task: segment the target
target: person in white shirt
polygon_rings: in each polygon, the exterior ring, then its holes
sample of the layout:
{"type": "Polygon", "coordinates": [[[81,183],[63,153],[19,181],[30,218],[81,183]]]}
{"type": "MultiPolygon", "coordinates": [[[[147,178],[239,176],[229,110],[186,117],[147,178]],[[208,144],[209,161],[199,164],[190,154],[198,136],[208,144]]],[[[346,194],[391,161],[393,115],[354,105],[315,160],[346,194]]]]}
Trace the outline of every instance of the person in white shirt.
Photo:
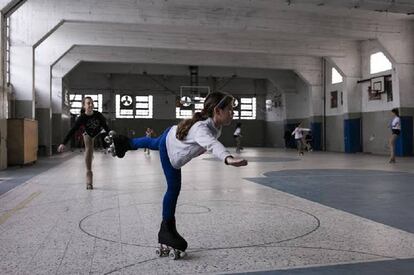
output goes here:
{"type": "Polygon", "coordinates": [[[205,99],[203,111],[195,113],[191,119],[184,120],[179,124],[165,130],[163,134],[156,138],[145,137],[129,139],[124,136],[115,136],[114,139],[115,150],[118,157],[124,157],[126,150],[135,150],[139,148],[148,148],[152,150],[159,150],[161,163],[167,182],[167,189],[163,201],[162,223],[158,236],[160,247],[157,251],[161,256],[168,255],[171,249],[178,250],[179,254],[187,249],[187,243],[182,236],[177,233],[175,222],[175,213],[177,201],[180,192],[181,184],[181,168],[192,159],[202,154],[207,151],[211,152],[214,156],[223,161],[224,164],[237,167],[244,166],[248,164],[245,159],[233,157],[229,152],[218,140],[221,133],[222,126],[229,126],[233,118],[233,110],[234,98],[230,95],[218,92],[214,92],[209,94],[205,99]]]}
{"type": "Polygon", "coordinates": [[[241,144],[241,140],[242,136],[241,131],[241,124],[239,121],[236,125],[236,128],[233,134],[234,140],[235,138],[236,146],[236,153],[240,153],[242,149],[241,144]]]}
{"type": "Polygon", "coordinates": [[[400,134],[401,130],[401,121],[399,116],[399,112],[397,108],[395,108],[391,110],[391,111],[393,118],[390,127],[392,132],[391,136],[389,140],[390,154],[390,158],[389,162],[391,163],[395,163],[396,162],[395,157],[395,146],[396,140],[400,134]]]}
{"type": "Polygon", "coordinates": [[[294,135],[297,146],[297,149],[300,155],[303,155],[303,147],[307,147],[306,143],[304,141],[304,132],[308,132],[311,131],[310,129],[306,128],[302,128],[302,122],[300,122],[294,130],[291,135],[293,136],[294,135]]]}

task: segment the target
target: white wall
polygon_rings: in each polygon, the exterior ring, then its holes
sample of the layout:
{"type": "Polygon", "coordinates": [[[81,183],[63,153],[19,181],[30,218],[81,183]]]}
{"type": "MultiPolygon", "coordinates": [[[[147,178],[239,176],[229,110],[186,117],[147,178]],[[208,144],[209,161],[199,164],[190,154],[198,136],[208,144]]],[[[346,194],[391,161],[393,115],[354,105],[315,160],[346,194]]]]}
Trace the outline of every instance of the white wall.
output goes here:
{"type": "Polygon", "coordinates": [[[392,61],[390,57],[379,44],[377,41],[363,41],[361,49],[361,57],[362,79],[369,79],[377,76],[392,74],[393,90],[393,101],[387,102],[387,95],[383,93],[380,100],[369,100],[367,88],[372,84],[369,82],[363,82],[358,85],[360,89],[362,99],[361,103],[362,112],[372,112],[377,111],[390,110],[395,107],[399,107],[399,96],[398,81],[396,78],[395,71],[393,70],[386,71],[375,74],[370,74],[370,55],[379,51],[383,51],[384,54],[392,61]]]}
{"type": "Polygon", "coordinates": [[[346,109],[344,105],[347,101],[347,97],[344,90],[344,82],[339,83],[335,84],[332,84],[332,71],[333,65],[327,62],[326,67],[326,96],[325,94],[326,100],[325,105],[326,111],[326,115],[329,116],[342,115],[346,109]],[[333,108],[331,108],[331,92],[334,92],[332,91],[337,91],[337,107],[333,108]],[[343,99],[341,104],[341,93],[342,95],[342,99],[343,99]]]}
{"type": "Polygon", "coordinates": [[[286,111],[286,119],[297,119],[308,118],[310,114],[309,111],[310,104],[309,102],[310,98],[309,89],[308,85],[300,78],[296,76],[295,86],[295,90],[291,92],[285,93],[286,111]]]}

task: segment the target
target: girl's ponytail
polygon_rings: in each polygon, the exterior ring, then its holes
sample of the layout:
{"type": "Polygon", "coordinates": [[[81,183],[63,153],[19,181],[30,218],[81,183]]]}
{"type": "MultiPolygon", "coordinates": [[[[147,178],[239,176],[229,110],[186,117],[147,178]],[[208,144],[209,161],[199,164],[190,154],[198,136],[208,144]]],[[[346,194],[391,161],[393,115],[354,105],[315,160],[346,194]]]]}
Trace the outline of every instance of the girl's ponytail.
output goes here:
{"type": "Polygon", "coordinates": [[[191,119],[186,119],[182,121],[178,124],[177,129],[176,135],[177,139],[182,140],[186,137],[190,129],[196,122],[207,119],[208,117],[202,111],[200,112],[196,112],[191,119]]]}

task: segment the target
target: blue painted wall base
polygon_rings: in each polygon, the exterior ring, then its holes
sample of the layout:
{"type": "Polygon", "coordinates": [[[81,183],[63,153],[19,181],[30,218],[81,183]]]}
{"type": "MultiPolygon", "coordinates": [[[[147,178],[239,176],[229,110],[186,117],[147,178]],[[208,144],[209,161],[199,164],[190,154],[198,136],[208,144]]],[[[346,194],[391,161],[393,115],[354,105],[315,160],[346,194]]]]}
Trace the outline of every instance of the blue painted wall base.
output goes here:
{"type": "Polygon", "coordinates": [[[312,146],[313,150],[318,150],[318,151],[322,150],[322,123],[318,122],[313,122],[311,123],[312,139],[312,146]]]}
{"type": "Polygon", "coordinates": [[[396,142],[396,155],[399,156],[409,156],[413,155],[413,117],[409,116],[402,116],[400,117],[401,121],[401,133],[396,142]]]}
{"type": "Polygon", "coordinates": [[[345,152],[347,153],[351,153],[362,152],[361,139],[361,120],[362,119],[359,118],[355,119],[345,119],[344,122],[344,138],[345,152]]]}
{"type": "MultiPolygon", "coordinates": [[[[296,144],[295,141],[294,136],[290,136],[290,138],[288,142],[288,148],[296,148],[296,144]]],[[[297,123],[293,124],[286,124],[285,128],[285,132],[286,130],[289,131],[291,133],[293,132],[297,125],[297,123]]]]}

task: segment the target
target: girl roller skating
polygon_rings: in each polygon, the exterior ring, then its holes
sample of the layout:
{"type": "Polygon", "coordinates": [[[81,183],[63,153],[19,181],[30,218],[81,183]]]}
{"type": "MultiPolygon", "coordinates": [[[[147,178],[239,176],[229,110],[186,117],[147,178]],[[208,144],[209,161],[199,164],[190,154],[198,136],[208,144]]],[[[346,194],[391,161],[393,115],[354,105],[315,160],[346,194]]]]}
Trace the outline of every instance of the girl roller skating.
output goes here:
{"type": "Polygon", "coordinates": [[[111,130],[107,125],[105,117],[100,112],[93,110],[94,106],[92,97],[84,97],[82,106],[83,105],[80,116],[76,120],[75,124],[72,128],[67,134],[63,141],[59,146],[57,150],[59,152],[63,152],[65,149],[65,145],[74,134],[77,130],[83,126],[84,130],[83,136],[85,147],[86,180],[86,189],[93,189],[93,181],[92,164],[94,145],[94,140],[96,136],[100,134],[103,128],[107,133],[111,130]]]}
{"type": "Polygon", "coordinates": [[[291,135],[293,136],[294,135],[297,147],[297,149],[299,153],[299,155],[303,155],[303,147],[307,147],[306,148],[308,151],[310,147],[304,140],[304,132],[308,132],[311,131],[310,129],[306,128],[302,128],[302,122],[299,122],[297,126],[294,130],[291,135]]]}
{"type": "Polygon", "coordinates": [[[207,151],[212,152],[214,156],[222,160],[224,164],[238,167],[248,165],[245,159],[233,157],[225,147],[217,140],[221,133],[221,128],[230,124],[233,118],[233,106],[234,98],[230,95],[218,92],[211,93],[206,97],[203,110],[195,113],[191,119],[184,120],[179,124],[165,130],[163,134],[156,138],[145,137],[130,139],[124,136],[112,134],[113,143],[116,155],[122,158],[127,150],[135,150],[139,148],[146,148],[159,151],[161,163],[167,182],[167,190],[163,199],[162,221],[158,235],[158,241],[160,246],[156,253],[162,256],[169,256],[174,259],[180,258],[184,253],[188,246],[186,241],[177,231],[176,226],[175,213],[177,201],[180,192],[181,184],[181,167],[191,160],[207,151]]]}

